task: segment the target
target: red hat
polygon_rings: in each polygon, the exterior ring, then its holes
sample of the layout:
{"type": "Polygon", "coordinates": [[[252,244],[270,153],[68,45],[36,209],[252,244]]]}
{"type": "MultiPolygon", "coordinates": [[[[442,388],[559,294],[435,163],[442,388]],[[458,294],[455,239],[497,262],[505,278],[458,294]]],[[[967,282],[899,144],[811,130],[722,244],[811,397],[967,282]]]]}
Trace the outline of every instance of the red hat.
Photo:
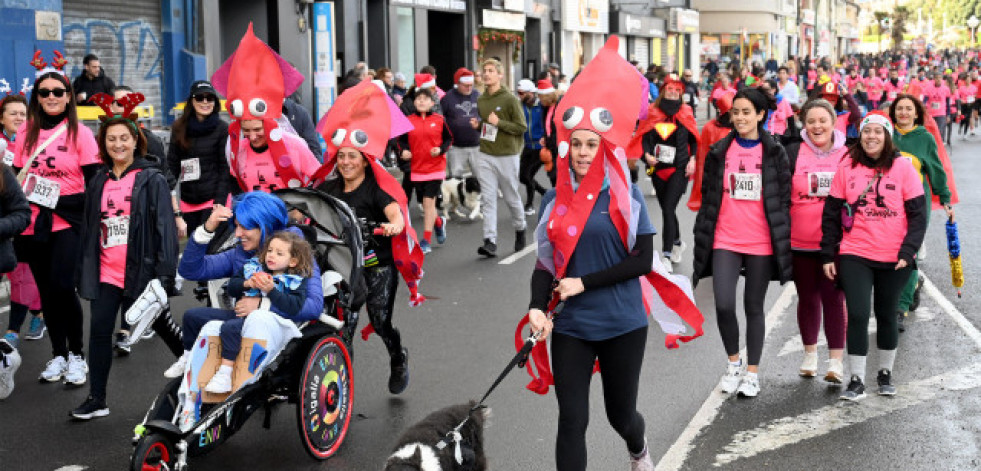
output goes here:
{"type": "Polygon", "coordinates": [[[729,92],[724,94],[717,99],[715,103],[718,110],[719,114],[723,114],[728,113],[731,109],[733,104],[733,100],[735,93],[729,92]]]}
{"type": "Polygon", "coordinates": [[[432,88],[436,87],[436,83],[435,78],[433,75],[426,73],[415,74],[415,87],[416,91],[428,88],[432,88]]]}
{"type": "Polygon", "coordinates": [[[328,148],[328,156],[336,155],[337,149],[344,147],[352,147],[373,158],[378,159],[384,156],[384,152],[389,140],[412,129],[412,125],[398,107],[384,91],[370,82],[365,81],[347,90],[338,97],[335,103],[317,126],[318,130],[326,140],[328,148]]]}
{"type": "Polygon", "coordinates": [[[537,94],[545,94],[554,93],[555,89],[551,81],[547,79],[542,79],[537,82],[537,94]]]}
{"type": "Polygon", "coordinates": [[[831,81],[829,81],[823,85],[822,84],[821,91],[821,96],[833,96],[837,98],[839,95],[839,90],[838,85],[831,81]]]}
{"type": "Polygon", "coordinates": [[[474,73],[465,67],[461,67],[455,72],[453,77],[455,84],[466,83],[472,84],[473,82],[474,73]],[[468,77],[467,81],[461,82],[461,78],[468,77]]]}
{"type": "Polygon", "coordinates": [[[665,81],[662,87],[662,90],[667,88],[670,86],[674,86],[678,88],[679,92],[683,92],[685,88],[684,83],[679,80],[674,75],[670,75],[665,78],[665,81]]]}

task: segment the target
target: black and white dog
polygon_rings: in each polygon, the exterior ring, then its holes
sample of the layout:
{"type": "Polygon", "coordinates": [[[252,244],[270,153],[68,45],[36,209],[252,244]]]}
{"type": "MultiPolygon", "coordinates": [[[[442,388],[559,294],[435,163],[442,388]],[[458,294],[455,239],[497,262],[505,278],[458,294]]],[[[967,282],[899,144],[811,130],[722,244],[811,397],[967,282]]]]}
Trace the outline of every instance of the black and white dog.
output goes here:
{"type": "Polygon", "coordinates": [[[442,204],[440,212],[443,217],[449,219],[449,215],[450,211],[461,217],[469,220],[482,219],[480,199],[480,185],[476,177],[470,176],[462,179],[453,177],[447,179],[441,184],[442,204]]]}
{"type": "Polygon", "coordinates": [[[483,432],[485,421],[490,414],[489,409],[483,408],[470,412],[476,402],[472,401],[468,404],[459,404],[436,411],[408,429],[401,436],[395,449],[386,462],[385,471],[486,471],[487,465],[483,443],[483,432]],[[460,430],[458,435],[453,434],[446,436],[468,417],[470,417],[460,430]],[[438,446],[442,439],[444,446],[438,446]]]}

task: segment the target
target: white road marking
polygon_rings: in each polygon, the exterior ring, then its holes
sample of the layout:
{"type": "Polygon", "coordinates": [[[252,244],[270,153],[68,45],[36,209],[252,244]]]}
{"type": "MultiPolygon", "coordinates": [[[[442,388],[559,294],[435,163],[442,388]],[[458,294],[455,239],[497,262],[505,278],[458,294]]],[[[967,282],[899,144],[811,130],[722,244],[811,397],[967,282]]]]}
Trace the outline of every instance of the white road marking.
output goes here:
{"type": "MultiPolygon", "coordinates": [[[[708,426],[715,420],[721,407],[729,397],[719,392],[717,387],[712,392],[702,405],[686,428],[659,461],[655,469],[659,471],[675,471],[681,469],[692,449],[694,439],[708,426]]],[[[766,316],[766,337],[774,329],[778,322],[791,305],[795,297],[796,291],[793,284],[788,284],[784,289],[766,316]]],[[[745,348],[739,355],[745,356],[745,348]]]]}
{"type": "Polygon", "coordinates": [[[64,466],[56,469],[55,471],[81,471],[87,469],[87,467],[86,466],[76,465],[70,465],[68,466],[64,466]]]}
{"type": "MultiPolygon", "coordinates": [[[[906,323],[924,322],[933,320],[937,313],[932,309],[928,307],[922,307],[911,313],[907,319],[906,323]]],[[[778,354],[778,358],[793,353],[803,352],[803,346],[800,335],[796,335],[785,343],[778,354]]],[[[877,326],[875,318],[871,317],[869,325],[869,335],[872,336],[877,332],[877,326]]],[[[828,345],[822,331],[819,335],[817,346],[822,347],[828,345]]]]}
{"type": "Polygon", "coordinates": [[[521,250],[505,258],[498,263],[501,265],[508,265],[512,264],[516,261],[525,256],[531,253],[535,252],[535,244],[529,244],[521,250]]]}

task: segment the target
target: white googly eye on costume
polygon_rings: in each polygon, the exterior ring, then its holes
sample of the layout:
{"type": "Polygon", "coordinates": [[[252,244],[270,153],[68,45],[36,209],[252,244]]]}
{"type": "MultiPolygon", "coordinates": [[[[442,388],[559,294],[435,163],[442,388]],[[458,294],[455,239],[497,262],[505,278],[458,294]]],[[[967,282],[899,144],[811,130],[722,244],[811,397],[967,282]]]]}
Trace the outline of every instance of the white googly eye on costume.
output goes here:
{"type": "Polygon", "coordinates": [[[229,110],[232,115],[237,118],[241,118],[243,116],[244,110],[242,101],[240,99],[236,99],[229,103],[229,110]]]}
{"type": "Polygon", "coordinates": [[[571,130],[580,123],[584,116],[584,111],[581,107],[573,106],[566,110],[563,114],[562,118],[562,122],[566,129],[571,130]]]}
{"type": "Polygon", "coordinates": [[[594,129],[600,132],[605,132],[612,128],[613,118],[611,112],[604,108],[600,107],[598,108],[594,108],[590,113],[590,119],[594,129]]]}
{"type": "Polygon", "coordinates": [[[366,146],[368,142],[368,136],[366,132],[360,129],[352,131],[350,140],[353,145],[358,148],[362,148],[366,146]]]}
{"type": "Polygon", "coordinates": [[[340,128],[335,130],[332,136],[331,141],[336,147],[341,147],[346,136],[347,132],[345,129],[340,128]]]}
{"type": "Polygon", "coordinates": [[[267,109],[266,101],[260,98],[255,98],[250,101],[249,106],[249,112],[257,118],[261,118],[265,116],[267,109]]]}
{"type": "Polygon", "coordinates": [[[568,155],[569,149],[569,143],[565,141],[563,141],[558,144],[558,150],[560,158],[564,158],[568,155]]]}

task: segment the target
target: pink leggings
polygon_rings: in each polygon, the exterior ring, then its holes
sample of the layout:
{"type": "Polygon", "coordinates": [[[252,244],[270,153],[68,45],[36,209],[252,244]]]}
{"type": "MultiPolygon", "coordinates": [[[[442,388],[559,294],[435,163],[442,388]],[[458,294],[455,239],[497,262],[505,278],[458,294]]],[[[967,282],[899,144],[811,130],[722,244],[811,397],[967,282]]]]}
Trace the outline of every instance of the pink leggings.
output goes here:
{"type": "Polygon", "coordinates": [[[793,276],[799,298],[797,316],[802,339],[805,345],[813,345],[817,344],[823,313],[825,334],[829,349],[843,349],[845,345],[847,318],[845,312],[844,292],[824,275],[821,259],[817,254],[794,252],[793,256],[793,276]]]}

